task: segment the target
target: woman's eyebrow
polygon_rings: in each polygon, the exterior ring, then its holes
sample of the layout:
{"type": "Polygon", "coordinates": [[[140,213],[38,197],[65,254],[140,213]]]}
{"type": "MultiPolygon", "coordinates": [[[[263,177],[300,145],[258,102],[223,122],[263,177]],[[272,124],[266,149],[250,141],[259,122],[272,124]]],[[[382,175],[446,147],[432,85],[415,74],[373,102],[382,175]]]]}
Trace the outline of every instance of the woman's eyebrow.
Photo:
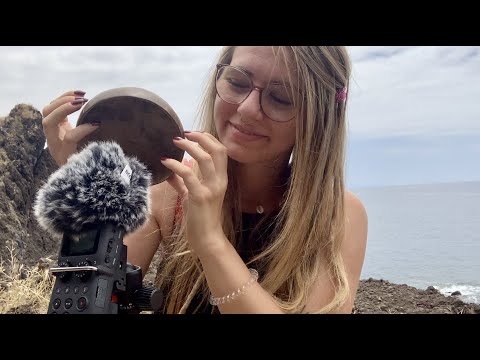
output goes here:
{"type": "MultiPolygon", "coordinates": [[[[288,81],[278,80],[272,80],[274,81],[270,81],[269,84],[277,85],[281,85],[290,86],[290,85],[288,81]]],[[[252,72],[242,66],[238,65],[232,65],[235,66],[235,67],[240,69],[243,71],[251,77],[255,76],[254,75],[252,72]]]]}

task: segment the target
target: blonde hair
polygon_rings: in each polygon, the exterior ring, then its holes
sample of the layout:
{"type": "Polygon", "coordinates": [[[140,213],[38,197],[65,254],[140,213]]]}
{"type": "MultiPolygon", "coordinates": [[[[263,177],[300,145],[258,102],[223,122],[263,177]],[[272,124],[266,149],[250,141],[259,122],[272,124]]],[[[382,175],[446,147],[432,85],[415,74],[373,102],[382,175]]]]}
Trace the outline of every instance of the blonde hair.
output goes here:
{"type": "MultiPolygon", "coordinates": [[[[336,102],[336,94],[339,89],[348,88],[351,69],[349,57],[344,47],[293,46],[289,47],[274,47],[277,58],[293,66],[299,80],[297,85],[301,93],[298,97],[299,111],[296,121],[296,140],[292,153],[291,174],[282,206],[275,220],[273,237],[268,246],[250,262],[262,259],[265,266],[265,276],[259,280],[263,288],[273,295],[283,311],[290,313],[300,313],[305,306],[310,290],[319,276],[327,276],[334,286],[336,294],[318,313],[330,312],[342,306],[349,297],[348,282],[340,253],[340,248],[344,235],[344,150],[346,138],[346,102],[336,102]]],[[[165,313],[185,312],[194,296],[198,296],[207,305],[209,292],[200,262],[189,250],[185,232],[185,221],[180,221],[175,228],[166,248],[166,257],[159,269],[157,277],[157,286],[167,286],[165,313]]],[[[228,184],[223,207],[223,228],[228,239],[235,245],[237,241],[236,235],[241,227],[241,212],[235,177],[236,162],[229,158],[228,171],[228,184]]],[[[215,84],[215,73],[213,70],[200,109],[200,128],[218,137],[213,117],[214,104],[216,95],[215,84]]],[[[235,47],[225,47],[219,56],[218,63],[231,63],[235,47]]]]}

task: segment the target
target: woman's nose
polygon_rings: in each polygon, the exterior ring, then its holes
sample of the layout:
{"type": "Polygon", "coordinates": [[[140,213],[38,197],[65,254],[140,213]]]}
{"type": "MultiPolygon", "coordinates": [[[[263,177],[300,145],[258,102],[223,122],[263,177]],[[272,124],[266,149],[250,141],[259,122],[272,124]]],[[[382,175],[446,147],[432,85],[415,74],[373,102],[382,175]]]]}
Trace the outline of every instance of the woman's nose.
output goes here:
{"type": "Polygon", "coordinates": [[[261,104],[261,89],[254,88],[244,101],[240,104],[237,110],[241,114],[246,118],[251,118],[260,121],[263,119],[263,114],[261,104]]]}

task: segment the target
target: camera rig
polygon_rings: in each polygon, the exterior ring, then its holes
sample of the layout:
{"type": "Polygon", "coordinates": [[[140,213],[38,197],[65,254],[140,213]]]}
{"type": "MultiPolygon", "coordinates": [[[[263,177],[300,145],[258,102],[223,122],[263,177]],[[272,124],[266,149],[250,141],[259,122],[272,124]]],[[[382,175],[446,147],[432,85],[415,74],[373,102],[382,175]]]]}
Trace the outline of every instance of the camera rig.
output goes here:
{"type": "Polygon", "coordinates": [[[159,309],[163,302],[163,293],[158,289],[142,286],[142,271],[140,267],[127,263],[127,246],[122,243],[126,231],[121,227],[117,227],[110,223],[105,223],[77,234],[66,232],[64,233],[58,259],[58,267],[51,267],[50,271],[56,278],[48,308],[48,314],[106,314],[139,313],[143,311],[154,311],[159,309]]]}

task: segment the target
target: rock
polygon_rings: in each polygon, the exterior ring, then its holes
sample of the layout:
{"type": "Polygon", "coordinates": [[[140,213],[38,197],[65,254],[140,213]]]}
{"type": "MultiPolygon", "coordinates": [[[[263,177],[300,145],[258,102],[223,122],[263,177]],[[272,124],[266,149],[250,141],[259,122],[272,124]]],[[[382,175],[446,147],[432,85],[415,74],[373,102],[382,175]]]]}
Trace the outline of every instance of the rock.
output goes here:
{"type": "Polygon", "coordinates": [[[457,296],[462,295],[460,291],[455,291],[451,293],[451,296],[457,296]]]}
{"type": "Polygon", "coordinates": [[[47,256],[56,253],[59,243],[39,227],[34,217],[32,208],[38,188],[57,167],[45,147],[45,139],[42,128],[42,114],[31,105],[19,104],[12,109],[9,115],[0,121],[0,257],[4,259],[9,258],[12,251],[19,261],[28,265],[33,265],[38,258],[47,256]]]}
{"type": "Polygon", "coordinates": [[[385,281],[370,278],[366,280],[361,280],[358,289],[354,307],[354,313],[359,314],[444,314],[467,314],[480,313],[480,304],[468,304],[455,297],[445,296],[432,286],[429,286],[425,291],[405,284],[396,284],[385,281]]]}

